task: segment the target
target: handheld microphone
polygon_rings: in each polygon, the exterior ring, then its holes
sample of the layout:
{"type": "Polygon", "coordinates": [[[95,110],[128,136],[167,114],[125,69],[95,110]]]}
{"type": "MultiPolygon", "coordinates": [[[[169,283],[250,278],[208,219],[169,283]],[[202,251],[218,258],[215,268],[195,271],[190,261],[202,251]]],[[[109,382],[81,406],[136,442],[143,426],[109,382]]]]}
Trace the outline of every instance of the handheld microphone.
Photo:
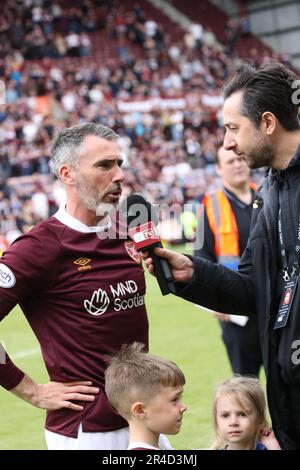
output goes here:
{"type": "Polygon", "coordinates": [[[156,225],[158,221],[158,217],[154,207],[140,195],[135,194],[128,197],[121,205],[121,211],[128,224],[128,233],[138,251],[147,251],[149,252],[154,264],[155,273],[162,295],[166,295],[170,293],[176,293],[176,290],[169,264],[166,260],[157,256],[154,252],[155,247],[162,247],[158,231],[156,225]]]}

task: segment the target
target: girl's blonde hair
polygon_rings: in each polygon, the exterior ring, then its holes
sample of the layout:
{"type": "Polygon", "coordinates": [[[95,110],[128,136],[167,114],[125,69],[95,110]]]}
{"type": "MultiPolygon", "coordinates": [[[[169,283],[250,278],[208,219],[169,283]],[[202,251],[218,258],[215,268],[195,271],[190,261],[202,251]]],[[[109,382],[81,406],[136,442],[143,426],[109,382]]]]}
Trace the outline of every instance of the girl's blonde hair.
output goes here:
{"type": "MultiPolygon", "coordinates": [[[[261,429],[267,425],[266,414],[266,403],[264,393],[261,384],[257,378],[245,376],[234,376],[233,378],[225,380],[218,385],[214,395],[213,404],[213,427],[216,435],[216,439],[211,448],[212,449],[220,449],[225,444],[220,436],[217,423],[217,405],[218,401],[221,396],[227,396],[236,400],[236,402],[240,405],[242,409],[246,411],[245,401],[252,404],[258,414],[258,418],[261,423],[261,429]]],[[[257,433],[257,437],[259,436],[260,428],[257,433]]]]}

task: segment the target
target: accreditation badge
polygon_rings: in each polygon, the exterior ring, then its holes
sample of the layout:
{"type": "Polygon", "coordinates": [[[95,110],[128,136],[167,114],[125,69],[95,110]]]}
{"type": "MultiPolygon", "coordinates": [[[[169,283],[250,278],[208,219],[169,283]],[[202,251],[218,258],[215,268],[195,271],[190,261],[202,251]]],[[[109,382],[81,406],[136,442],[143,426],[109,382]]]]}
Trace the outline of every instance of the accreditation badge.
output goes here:
{"type": "Polygon", "coordinates": [[[298,281],[298,276],[295,275],[288,280],[284,281],[284,287],[280,302],[279,308],[276,320],[274,325],[274,329],[282,328],[286,326],[291,309],[298,281]]]}

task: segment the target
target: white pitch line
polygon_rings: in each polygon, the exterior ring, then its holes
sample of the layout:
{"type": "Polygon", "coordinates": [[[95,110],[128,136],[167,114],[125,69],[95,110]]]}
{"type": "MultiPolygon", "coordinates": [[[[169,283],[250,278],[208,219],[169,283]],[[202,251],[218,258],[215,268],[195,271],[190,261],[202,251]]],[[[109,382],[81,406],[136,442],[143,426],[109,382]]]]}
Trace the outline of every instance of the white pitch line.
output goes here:
{"type": "Polygon", "coordinates": [[[39,348],[35,348],[27,350],[18,352],[14,354],[11,355],[12,359],[16,359],[21,358],[32,356],[37,354],[41,351],[40,350],[39,348]]]}

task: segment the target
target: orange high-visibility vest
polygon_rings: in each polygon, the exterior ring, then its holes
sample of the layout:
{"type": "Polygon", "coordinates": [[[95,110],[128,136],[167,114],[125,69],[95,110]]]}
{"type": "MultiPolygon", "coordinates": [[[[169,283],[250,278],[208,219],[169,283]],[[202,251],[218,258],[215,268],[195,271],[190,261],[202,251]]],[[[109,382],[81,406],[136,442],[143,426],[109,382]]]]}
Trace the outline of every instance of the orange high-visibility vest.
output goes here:
{"type": "MultiPolygon", "coordinates": [[[[240,256],[239,235],[237,224],[231,205],[223,190],[221,189],[214,192],[206,194],[203,199],[209,224],[214,236],[215,242],[215,252],[218,262],[232,269],[236,270],[239,263],[240,256]]],[[[251,184],[252,189],[256,190],[256,185],[252,183],[251,184]]]]}

